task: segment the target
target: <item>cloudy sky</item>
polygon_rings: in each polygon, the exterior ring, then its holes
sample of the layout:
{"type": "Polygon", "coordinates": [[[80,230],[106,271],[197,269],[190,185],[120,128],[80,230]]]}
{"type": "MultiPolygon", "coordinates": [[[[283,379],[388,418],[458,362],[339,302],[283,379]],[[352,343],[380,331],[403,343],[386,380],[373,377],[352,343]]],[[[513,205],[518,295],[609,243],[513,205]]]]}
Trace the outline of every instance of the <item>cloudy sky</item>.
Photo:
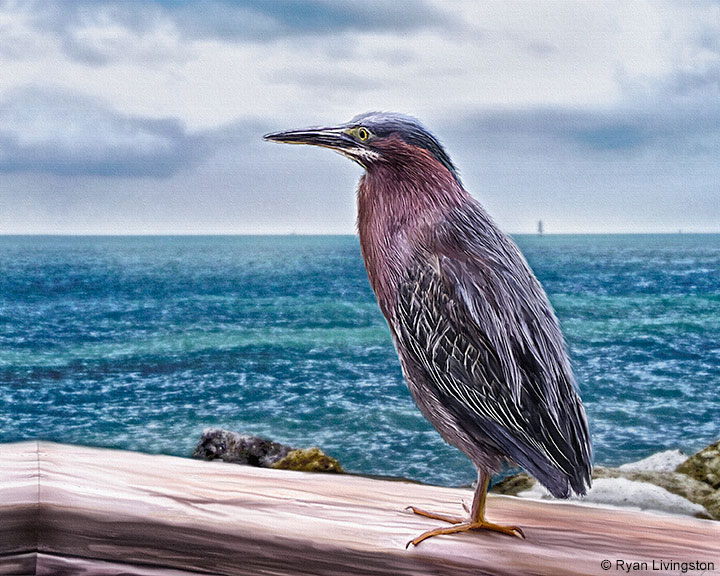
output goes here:
{"type": "Polygon", "coordinates": [[[529,2],[444,0],[292,0],[196,1],[125,0],[25,1],[0,0],[0,233],[353,233],[355,217],[354,190],[361,168],[324,149],[282,146],[261,141],[264,132],[342,121],[368,110],[394,110],[417,116],[441,139],[460,169],[464,183],[508,232],[533,232],[541,218],[548,232],[720,232],[720,4],[716,1],[529,2]]]}

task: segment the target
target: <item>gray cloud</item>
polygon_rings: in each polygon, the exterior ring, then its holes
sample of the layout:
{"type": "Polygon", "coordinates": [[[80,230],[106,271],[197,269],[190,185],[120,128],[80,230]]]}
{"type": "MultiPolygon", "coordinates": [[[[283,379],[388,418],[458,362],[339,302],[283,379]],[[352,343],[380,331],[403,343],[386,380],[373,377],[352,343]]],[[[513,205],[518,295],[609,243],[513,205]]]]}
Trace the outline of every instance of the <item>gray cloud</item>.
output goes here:
{"type": "Polygon", "coordinates": [[[161,36],[173,33],[172,24],[160,2],[142,2],[138,0],[129,0],[125,2],[80,0],[73,2],[28,0],[24,5],[24,15],[38,37],[43,37],[48,46],[55,42],[68,58],[85,64],[101,66],[119,61],[141,61],[145,65],[184,59],[184,53],[178,42],[165,43],[168,39],[161,36]]]}
{"type": "Polygon", "coordinates": [[[638,107],[639,103],[611,110],[593,111],[566,108],[480,112],[449,123],[452,129],[461,134],[476,134],[484,138],[499,139],[510,145],[514,142],[522,142],[525,147],[536,143],[540,151],[549,144],[571,148],[590,157],[594,155],[637,153],[649,151],[686,154],[716,153],[720,148],[720,109],[708,102],[695,102],[694,105],[683,107],[638,107]]]}
{"type": "Polygon", "coordinates": [[[538,40],[532,40],[524,43],[524,50],[530,55],[536,58],[545,58],[553,55],[558,52],[558,47],[554,44],[549,42],[538,40]]]}
{"type": "MultiPolygon", "coordinates": [[[[123,49],[123,38],[112,37],[100,38],[83,35],[85,27],[113,25],[141,37],[151,37],[163,24],[170,23],[184,38],[213,38],[231,41],[271,42],[280,38],[310,36],[334,36],[350,32],[390,31],[402,34],[413,30],[448,25],[450,17],[425,0],[396,0],[392,3],[383,0],[348,1],[322,0],[240,0],[202,0],[190,3],[159,0],[126,0],[122,2],[111,0],[78,0],[69,2],[55,1],[30,3],[33,24],[40,32],[54,34],[67,56],[90,65],[102,65],[115,60],[126,58],[139,51],[123,49]]],[[[151,43],[140,55],[144,60],[173,59],[174,53],[151,43]]]]}
{"type": "Polygon", "coordinates": [[[27,88],[12,93],[0,103],[0,172],[38,172],[62,175],[97,175],[109,177],[167,177],[192,164],[211,152],[216,143],[206,134],[196,135],[188,133],[180,121],[173,119],[153,119],[120,114],[99,102],[73,93],[45,89],[27,88]]]}
{"type": "Polygon", "coordinates": [[[368,91],[382,87],[381,80],[370,78],[363,74],[345,70],[320,70],[316,69],[306,70],[298,69],[289,63],[286,69],[274,71],[263,76],[270,82],[279,85],[295,85],[302,84],[315,89],[319,95],[355,93],[368,91]]]}

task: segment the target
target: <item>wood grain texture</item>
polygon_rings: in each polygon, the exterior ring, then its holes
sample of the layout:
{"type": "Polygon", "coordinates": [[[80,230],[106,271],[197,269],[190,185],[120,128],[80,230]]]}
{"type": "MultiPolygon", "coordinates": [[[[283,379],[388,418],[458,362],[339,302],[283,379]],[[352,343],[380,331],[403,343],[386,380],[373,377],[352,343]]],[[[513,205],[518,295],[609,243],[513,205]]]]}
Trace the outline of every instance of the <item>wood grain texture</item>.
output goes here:
{"type": "Polygon", "coordinates": [[[557,503],[540,502],[490,495],[487,516],[494,521],[520,525],[528,538],[524,541],[493,533],[473,533],[434,538],[406,551],[405,542],[425,530],[437,526],[437,522],[412,515],[403,508],[410,504],[431,510],[463,515],[461,502],[471,503],[471,490],[437,487],[343,475],[325,475],[245,467],[227,464],[38,442],[0,445],[0,574],[184,575],[308,574],[454,574],[465,575],[556,574],[603,574],[601,560],[617,561],[711,561],[720,573],[720,524],[684,517],[557,503]]]}
{"type": "Polygon", "coordinates": [[[38,457],[36,443],[23,443],[21,444],[0,444],[0,576],[29,576],[35,574],[37,543],[37,528],[40,522],[39,509],[38,457]]]}

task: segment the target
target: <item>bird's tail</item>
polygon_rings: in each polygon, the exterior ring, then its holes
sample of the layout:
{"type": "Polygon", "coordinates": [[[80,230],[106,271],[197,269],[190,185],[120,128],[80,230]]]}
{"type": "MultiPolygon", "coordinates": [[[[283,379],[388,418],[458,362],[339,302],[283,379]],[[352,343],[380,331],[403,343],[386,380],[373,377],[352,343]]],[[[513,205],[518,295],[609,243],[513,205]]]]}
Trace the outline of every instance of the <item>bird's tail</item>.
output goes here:
{"type": "Polygon", "coordinates": [[[532,464],[525,464],[525,469],[532,475],[556,498],[569,498],[573,493],[583,497],[591,486],[590,467],[568,474],[558,468],[545,466],[535,466],[532,464]]]}

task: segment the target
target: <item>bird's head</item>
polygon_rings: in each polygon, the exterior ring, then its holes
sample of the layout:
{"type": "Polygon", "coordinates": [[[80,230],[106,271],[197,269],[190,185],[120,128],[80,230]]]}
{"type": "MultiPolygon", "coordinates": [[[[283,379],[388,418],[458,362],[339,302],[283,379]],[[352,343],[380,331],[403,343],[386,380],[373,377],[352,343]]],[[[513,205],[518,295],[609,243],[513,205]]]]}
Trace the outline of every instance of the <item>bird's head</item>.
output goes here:
{"type": "Polygon", "coordinates": [[[350,158],[368,170],[378,163],[406,163],[413,160],[432,159],[447,169],[455,179],[459,180],[454,164],[437,139],[415,118],[397,113],[372,112],[357,116],[347,123],[332,127],[318,127],[270,133],[264,136],[266,140],[285,143],[314,145],[332,149],[350,158]]]}

